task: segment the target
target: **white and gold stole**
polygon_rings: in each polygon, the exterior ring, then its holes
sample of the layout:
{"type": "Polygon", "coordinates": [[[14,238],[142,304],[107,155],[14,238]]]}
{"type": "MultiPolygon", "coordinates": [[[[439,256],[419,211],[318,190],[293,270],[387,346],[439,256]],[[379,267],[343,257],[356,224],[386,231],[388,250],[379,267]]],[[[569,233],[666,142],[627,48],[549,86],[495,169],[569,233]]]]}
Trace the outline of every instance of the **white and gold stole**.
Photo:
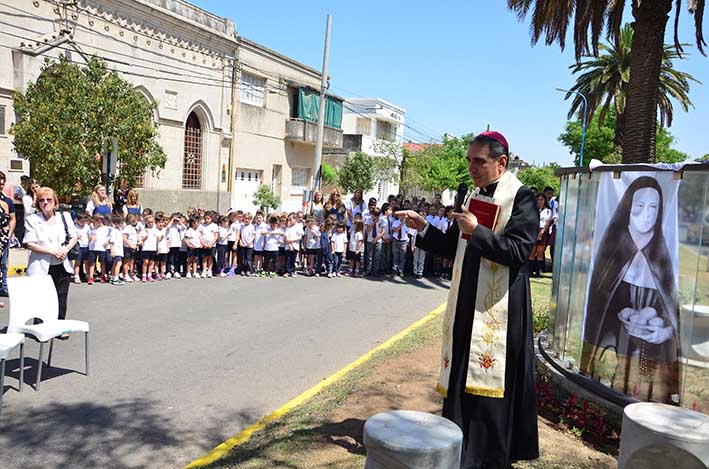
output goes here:
{"type": "MultiPolygon", "coordinates": [[[[508,308],[509,268],[484,258],[485,253],[481,253],[470,348],[470,352],[465,387],[465,392],[476,395],[498,398],[504,398],[508,308]]],[[[437,389],[443,396],[447,396],[453,342],[452,337],[461,277],[467,242],[459,235],[446,311],[443,322],[441,369],[437,389]]],[[[500,178],[493,197],[494,204],[501,206],[494,232],[497,236],[502,234],[511,215],[515,197],[522,184],[514,175],[506,171],[500,178]]],[[[471,196],[475,197],[480,193],[478,188],[471,196]]]]}

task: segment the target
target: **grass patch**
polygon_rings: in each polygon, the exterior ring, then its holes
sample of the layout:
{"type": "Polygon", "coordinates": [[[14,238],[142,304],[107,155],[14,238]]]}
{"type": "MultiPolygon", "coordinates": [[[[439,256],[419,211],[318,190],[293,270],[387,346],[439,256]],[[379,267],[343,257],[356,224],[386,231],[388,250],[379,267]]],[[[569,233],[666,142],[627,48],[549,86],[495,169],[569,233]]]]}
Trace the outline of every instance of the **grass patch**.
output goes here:
{"type": "MultiPolygon", "coordinates": [[[[371,359],[362,364],[300,406],[276,421],[268,424],[243,444],[234,448],[226,457],[205,467],[212,469],[280,467],[284,468],[323,467],[315,461],[304,460],[308,454],[328,445],[333,445],[326,439],[335,432],[332,424],[327,417],[349,397],[376,367],[403,354],[412,352],[429,342],[440,337],[440,313],[402,338],[390,347],[374,354],[371,359]]],[[[354,448],[349,461],[338,461],[337,467],[363,467],[365,456],[364,450],[354,448]]]]}
{"type": "Polygon", "coordinates": [[[551,314],[550,310],[552,281],[551,277],[538,277],[530,279],[531,294],[532,298],[533,324],[535,336],[550,327],[551,323],[551,314]]]}

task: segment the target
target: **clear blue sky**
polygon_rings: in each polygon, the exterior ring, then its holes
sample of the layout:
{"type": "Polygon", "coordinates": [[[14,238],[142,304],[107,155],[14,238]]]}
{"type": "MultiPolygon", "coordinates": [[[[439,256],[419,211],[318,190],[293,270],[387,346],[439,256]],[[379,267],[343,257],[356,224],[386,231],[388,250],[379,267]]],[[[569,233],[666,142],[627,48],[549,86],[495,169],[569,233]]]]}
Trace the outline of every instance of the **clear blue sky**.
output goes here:
{"type": "MultiPolygon", "coordinates": [[[[556,141],[565,124],[569,104],[555,87],[568,88],[575,82],[567,67],[574,62],[573,44],[562,53],[558,46],[530,45],[528,21],[521,23],[505,7],[506,2],[449,1],[445,2],[380,0],[299,2],[270,0],[265,4],[216,0],[192,0],[200,7],[235,21],[239,34],[316,68],[321,69],[326,15],[333,15],[330,69],[332,91],[346,98],[356,96],[379,97],[405,108],[407,123],[426,134],[440,138],[444,131],[456,135],[484,130],[488,124],[506,135],[513,151],[529,162],[541,163],[555,161],[565,166],[573,162],[568,150],[556,141]]],[[[705,84],[692,86],[690,97],[696,107],[686,114],[676,107],[674,124],[670,130],[677,140],[676,147],[696,158],[709,152],[709,140],[706,133],[709,120],[709,60],[692,47],[689,58],[676,64],[676,68],[690,73],[705,84]]],[[[682,42],[694,42],[693,18],[683,11],[680,28],[682,42]]]]}

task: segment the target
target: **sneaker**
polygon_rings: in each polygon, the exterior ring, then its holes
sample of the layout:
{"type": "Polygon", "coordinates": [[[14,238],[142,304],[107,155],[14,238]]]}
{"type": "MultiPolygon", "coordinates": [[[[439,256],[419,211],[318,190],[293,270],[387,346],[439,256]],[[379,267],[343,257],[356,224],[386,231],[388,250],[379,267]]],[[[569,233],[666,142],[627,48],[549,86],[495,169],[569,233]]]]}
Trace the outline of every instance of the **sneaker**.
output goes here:
{"type": "Polygon", "coordinates": [[[334,275],[337,277],[341,277],[341,275],[339,272],[334,275]]]}
{"type": "Polygon", "coordinates": [[[89,285],[93,285],[94,283],[94,279],[93,277],[89,277],[87,281],[88,286],[89,285]]]}
{"type": "Polygon", "coordinates": [[[269,277],[274,278],[277,276],[275,272],[269,272],[269,277]]]}
{"type": "Polygon", "coordinates": [[[223,278],[227,277],[227,274],[222,271],[219,275],[219,277],[223,278]]]}
{"type": "Polygon", "coordinates": [[[155,281],[153,277],[152,276],[148,276],[150,277],[147,277],[147,282],[153,282],[155,281]]]}
{"type": "Polygon", "coordinates": [[[181,277],[180,273],[179,272],[175,272],[173,275],[174,278],[176,279],[180,279],[181,277]]]}
{"type": "Polygon", "coordinates": [[[117,277],[113,279],[112,279],[110,283],[113,285],[119,286],[124,285],[124,282],[118,278],[117,277]]]}
{"type": "Polygon", "coordinates": [[[231,268],[231,270],[230,268],[226,274],[228,277],[236,275],[235,274],[234,268],[231,268]]]}
{"type": "Polygon", "coordinates": [[[127,283],[132,283],[134,281],[132,277],[130,275],[126,275],[125,277],[124,275],[124,282],[127,283]]]}
{"type": "Polygon", "coordinates": [[[185,275],[186,280],[187,279],[191,279],[192,278],[192,274],[189,272],[188,271],[185,275]]]}
{"type": "Polygon", "coordinates": [[[210,270],[209,270],[205,273],[207,274],[207,278],[212,278],[213,276],[213,272],[210,270]]]}
{"type": "Polygon", "coordinates": [[[146,275],[143,275],[141,279],[142,282],[147,282],[148,280],[146,275]]]}
{"type": "Polygon", "coordinates": [[[73,281],[74,283],[79,284],[81,283],[81,280],[79,275],[75,275],[77,276],[74,276],[73,281]]]}
{"type": "Polygon", "coordinates": [[[333,273],[328,273],[327,276],[329,278],[333,278],[333,273]]]}
{"type": "Polygon", "coordinates": [[[172,278],[172,274],[168,272],[164,277],[167,279],[168,279],[172,278]]]}
{"type": "Polygon", "coordinates": [[[132,277],[134,282],[139,282],[139,278],[138,275],[133,275],[133,277],[132,277]]]}
{"type": "Polygon", "coordinates": [[[106,283],[107,281],[107,279],[105,275],[101,275],[100,279],[100,283],[106,283]]]}

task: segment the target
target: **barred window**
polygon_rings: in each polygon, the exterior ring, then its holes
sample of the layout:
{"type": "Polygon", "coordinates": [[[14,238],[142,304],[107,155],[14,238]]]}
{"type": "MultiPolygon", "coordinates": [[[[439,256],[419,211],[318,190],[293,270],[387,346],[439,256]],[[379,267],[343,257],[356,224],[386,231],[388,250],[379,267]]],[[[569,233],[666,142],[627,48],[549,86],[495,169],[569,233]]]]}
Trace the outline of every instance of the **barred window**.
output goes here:
{"type": "Polygon", "coordinates": [[[195,113],[192,111],[188,117],[185,129],[184,145],[183,166],[182,189],[194,189],[198,190],[202,188],[202,131],[199,119],[195,113]]]}
{"type": "Polygon", "coordinates": [[[391,123],[386,121],[378,120],[377,123],[377,139],[388,141],[395,141],[395,132],[396,132],[395,128],[391,123]]]}
{"type": "Polygon", "coordinates": [[[370,118],[366,117],[358,117],[356,120],[356,134],[369,136],[371,133],[371,126],[372,122],[370,118]]]}
{"type": "Polygon", "coordinates": [[[294,190],[301,190],[306,188],[308,183],[308,168],[299,168],[295,167],[291,169],[292,179],[291,185],[294,190]]]}
{"type": "Polygon", "coordinates": [[[266,79],[246,73],[242,73],[240,83],[240,101],[249,104],[261,107],[264,105],[264,90],[266,83],[266,79]]]}
{"type": "Polygon", "coordinates": [[[0,105],[0,135],[2,135],[6,134],[6,106],[4,105],[0,105]]]}

